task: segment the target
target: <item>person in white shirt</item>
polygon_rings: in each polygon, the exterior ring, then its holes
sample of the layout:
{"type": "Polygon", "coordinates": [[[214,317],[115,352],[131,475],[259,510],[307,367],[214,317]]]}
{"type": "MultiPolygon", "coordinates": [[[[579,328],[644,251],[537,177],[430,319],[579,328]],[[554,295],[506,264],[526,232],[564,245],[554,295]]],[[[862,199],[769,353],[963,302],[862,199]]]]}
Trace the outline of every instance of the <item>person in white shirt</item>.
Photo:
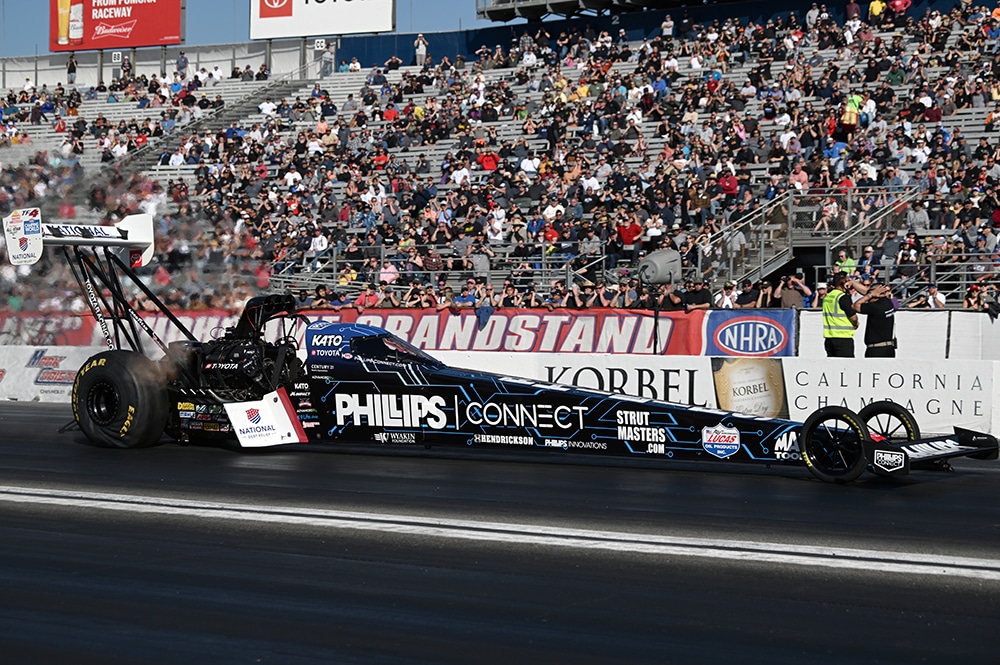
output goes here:
{"type": "Polygon", "coordinates": [[[451,178],[456,185],[460,185],[471,177],[471,172],[465,164],[462,164],[461,167],[453,171],[451,178]]]}
{"type": "Polygon", "coordinates": [[[938,287],[936,283],[931,283],[928,287],[927,301],[930,308],[944,308],[946,305],[946,298],[943,294],[939,292],[938,287]]]}
{"type": "Polygon", "coordinates": [[[724,285],[723,290],[718,293],[714,299],[714,307],[718,309],[728,309],[739,308],[736,302],[738,295],[735,290],[733,282],[727,281],[724,285]]]}
{"type": "Polygon", "coordinates": [[[277,109],[277,105],[274,103],[270,97],[269,97],[258,106],[258,110],[265,115],[273,115],[277,109]]]}
{"type": "Polygon", "coordinates": [[[285,186],[290,188],[292,187],[302,180],[302,176],[297,171],[296,167],[294,165],[289,167],[289,171],[284,175],[283,180],[285,186]]]}
{"type": "Polygon", "coordinates": [[[171,156],[169,160],[169,166],[180,166],[184,165],[185,161],[185,157],[183,152],[181,148],[177,148],[171,156]]]}
{"type": "Polygon", "coordinates": [[[529,175],[536,175],[540,164],[540,159],[530,153],[522,159],[519,166],[520,170],[529,175]]]}

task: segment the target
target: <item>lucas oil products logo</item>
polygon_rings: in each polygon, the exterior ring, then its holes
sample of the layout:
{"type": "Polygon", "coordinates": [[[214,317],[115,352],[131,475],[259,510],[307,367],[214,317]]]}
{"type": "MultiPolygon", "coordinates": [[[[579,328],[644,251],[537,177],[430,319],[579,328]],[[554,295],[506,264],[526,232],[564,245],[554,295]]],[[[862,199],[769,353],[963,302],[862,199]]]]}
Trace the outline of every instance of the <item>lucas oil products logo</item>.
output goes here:
{"type": "Polygon", "coordinates": [[[704,450],[712,455],[722,459],[728,458],[740,450],[740,434],[737,429],[725,427],[721,423],[713,427],[706,427],[702,429],[702,443],[704,450]]]}

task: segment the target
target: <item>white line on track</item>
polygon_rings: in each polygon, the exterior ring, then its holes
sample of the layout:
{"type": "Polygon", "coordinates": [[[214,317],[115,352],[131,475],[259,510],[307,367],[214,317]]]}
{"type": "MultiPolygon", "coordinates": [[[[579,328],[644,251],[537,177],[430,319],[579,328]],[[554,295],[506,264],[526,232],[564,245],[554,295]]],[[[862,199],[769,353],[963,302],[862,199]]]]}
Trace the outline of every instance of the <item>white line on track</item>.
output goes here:
{"type": "Polygon", "coordinates": [[[291,507],[246,505],[181,499],[20,487],[0,487],[0,502],[6,502],[153,515],[179,516],[215,520],[289,524],[332,529],[348,529],[427,537],[653,554],[682,557],[695,557],[745,562],[812,566],[862,571],[959,577],[1000,582],[1000,560],[909,552],[901,552],[739,540],[682,537],[623,532],[566,528],[549,526],[291,507]]]}

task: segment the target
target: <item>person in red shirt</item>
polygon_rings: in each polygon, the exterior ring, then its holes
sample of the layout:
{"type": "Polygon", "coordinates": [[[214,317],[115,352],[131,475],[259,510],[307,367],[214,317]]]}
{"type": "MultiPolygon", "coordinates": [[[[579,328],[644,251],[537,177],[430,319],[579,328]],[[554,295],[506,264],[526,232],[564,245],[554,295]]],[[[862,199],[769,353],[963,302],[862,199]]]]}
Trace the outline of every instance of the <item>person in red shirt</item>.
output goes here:
{"type": "Polygon", "coordinates": [[[354,305],[358,312],[362,312],[366,309],[376,307],[380,302],[381,298],[378,292],[376,284],[368,284],[367,290],[361,293],[355,301],[354,305]]]}
{"type": "Polygon", "coordinates": [[[484,171],[492,172],[496,170],[499,164],[499,158],[496,153],[494,153],[491,147],[487,147],[485,152],[478,157],[477,161],[484,171]]]}
{"type": "Polygon", "coordinates": [[[387,122],[393,122],[399,117],[399,113],[396,109],[393,103],[389,103],[385,109],[382,114],[383,120],[387,122]]]}
{"type": "Polygon", "coordinates": [[[724,168],[718,182],[727,201],[735,198],[739,190],[739,183],[733,173],[727,169],[724,168]]]}
{"type": "Polygon", "coordinates": [[[617,227],[618,233],[624,246],[633,245],[643,235],[644,231],[642,227],[634,217],[628,224],[622,224],[617,227]]]}

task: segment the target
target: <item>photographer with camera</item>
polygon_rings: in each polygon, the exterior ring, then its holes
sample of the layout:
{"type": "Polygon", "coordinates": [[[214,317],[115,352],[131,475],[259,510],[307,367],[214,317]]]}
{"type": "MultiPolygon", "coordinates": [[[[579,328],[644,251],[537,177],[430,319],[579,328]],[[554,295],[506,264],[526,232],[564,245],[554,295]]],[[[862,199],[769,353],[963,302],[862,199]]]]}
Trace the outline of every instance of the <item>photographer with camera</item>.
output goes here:
{"type": "Polygon", "coordinates": [[[812,290],[804,283],[804,272],[798,271],[794,276],[783,276],[774,291],[773,297],[780,302],[780,307],[785,308],[790,308],[801,309],[807,305],[805,304],[812,295],[812,290]]]}

